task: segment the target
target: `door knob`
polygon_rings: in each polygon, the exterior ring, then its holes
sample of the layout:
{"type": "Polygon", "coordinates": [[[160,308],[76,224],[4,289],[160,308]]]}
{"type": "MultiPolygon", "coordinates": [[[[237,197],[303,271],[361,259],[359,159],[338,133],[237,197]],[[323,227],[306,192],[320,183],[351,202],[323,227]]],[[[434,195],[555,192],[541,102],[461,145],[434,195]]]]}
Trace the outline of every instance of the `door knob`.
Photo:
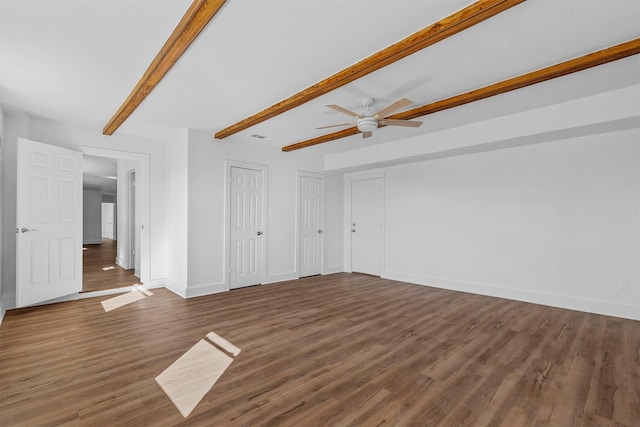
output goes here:
{"type": "Polygon", "coordinates": [[[323,233],[323,230],[319,229],[318,232],[319,234],[323,233]]]}
{"type": "Polygon", "coordinates": [[[25,227],[22,227],[20,231],[23,233],[33,231],[39,231],[36,229],[29,229],[25,227]]]}
{"type": "Polygon", "coordinates": [[[262,231],[258,231],[256,234],[259,236],[260,236],[264,233],[262,231]]]}
{"type": "Polygon", "coordinates": [[[351,232],[354,233],[357,231],[355,229],[351,229],[351,232]]]}

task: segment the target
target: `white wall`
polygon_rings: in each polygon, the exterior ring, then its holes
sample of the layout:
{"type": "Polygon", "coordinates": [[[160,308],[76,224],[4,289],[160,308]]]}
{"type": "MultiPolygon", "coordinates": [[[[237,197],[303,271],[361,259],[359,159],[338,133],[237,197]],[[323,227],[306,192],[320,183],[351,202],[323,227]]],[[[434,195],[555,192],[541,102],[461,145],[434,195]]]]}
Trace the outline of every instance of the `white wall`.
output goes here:
{"type": "Polygon", "coordinates": [[[22,137],[30,139],[29,119],[24,116],[16,116],[5,113],[5,125],[3,142],[2,171],[2,256],[3,298],[4,309],[15,307],[16,260],[16,223],[17,169],[17,138],[22,137]]]}
{"type": "MultiPolygon", "coordinates": [[[[502,116],[449,127],[437,125],[457,115],[485,109],[499,109],[513,101],[514,94],[506,94],[424,117],[425,126],[436,125],[434,132],[384,144],[326,155],[324,164],[328,170],[349,171],[345,183],[352,174],[380,172],[386,176],[384,277],[435,286],[636,319],[640,319],[640,132],[640,84],[502,116]]],[[[345,254],[349,255],[348,232],[345,236],[345,254]]]]}
{"type": "Polygon", "coordinates": [[[188,282],[188,161],[188,137],[186,129],[183,134],[167,145],[167,163],[168,179],[166,191],[168,196],[167,213],[168,228],[167,267],[167,286],[179,295],[186,296],[186,289],[188,282]]]}
{"type": "Polygon", "coordinates": [[[2,244],[3,278],[6,307],[13,307],[15,303],[15,236],[16,218],[15,214],[17,138],[22,137],[46,143],[75,149],[93,155],[105,154],[113,152],[133,158],[145,158],[148,164],[143,172],[147,175],[147,181],[142,191],[145,195],[141,202],[148,205],[147,213],[148,223],[144,224],[143,244],[142,273],[144,283],[150,285],[163,285],[166,277],[167,218],[166,213],[167,200],[166,189],[167,184],[165,159],[166,151],[165,141],[118,133],[110,137],[103,136],[100,129],[82,129],[59,123],[9,114],[5,114],[4,156],[2,160],[3,200],[2,215],[3,227],[2,244]]]}
{"type": "MultiPolygon", "coordinates": [[[[2,214],[4,202],[2,179],[3,175],[3,163],[2,159],[4,156],[4,113],[0,105],[0,236],[4,237],[2,232],[3,228],[3,214],[2,214]]],[[[0,324],[1,324],[6,310],[3,298],[4,294],[3,285],[3,264],[2,257],[4,245],[0,245],[0,324]]]]}
{"type": "Polygon", "coordinates": [[[325,238],[324,253],[324,274],[340,272],[344,271],[343,260],[343,215],[342,211],[343,207],[343,173],[326,173],[326,201],[325,232],[330,233],[330,238],[325,238]]]}
{"type": "Polygon", "coordinates": [[[385,226],[384,277],[428,285],[630,318],[640,319],[640,143],[640,130],[633,129],[469,155],[452,157],[385,168],[385,226]]]}
{"type": "Polygon", "coordinates": [[[83,244],[101,244],[102,209],[101,205],[102,201],[102,192],[99,190],[83,190],[83,244]]]}
{"type": "MultiPolygon", "coordinates": [[[[264,282],[268,283],[297,278],[296,229],[297,208],[296,187],[296,171],[323,172],[323,153],[336,148],[313,149],[294,153],[284,153],[278,148],[260,142],[246,141],[236,142],[218,141],[208,132],[188,130],[188,141],[169,146],[171,163],[171,184],[168,192],[177,200],[170,205],[170,229],[176,243],[173,259],[169,263],[174,272],[170,277],[176,292],[185,296],[195,296],[229,289],[225,259],[225,242],[227,227],[225,223],[226,172],[225,161],[230,160],[259,164],[268,166],[267,228],[264,235],[267,248],[266,270],[264,282]],[[182,202],[186,196],[188,209],[184,210],[182,202]],[[186,225],[187,230],[185,242],[183,230],[186,225]],[[187,153],[186,162],[183,156],[187,153]]],[[[327,196],[327,227],[324,235],[326,248],[331,250],[325,256],[325,271],[342,271],[341,228],[342,202],[340,186],[341,174],[330,174],[327,178],[328,188],[339,192],[327,196]]]]}
{"type": "MultiPolygon", "coordinates": [[[[267,251],[265,282],[270,283],[297,277],[296,246],[296,171],[322,172],[324,154],[341,148],[336,146],[313,148],[295,153],[282,153],[279,148],[252,141],[231,143],[214,140],[209,132],[186,130],[169,143],[127,135],[101,136],[98,131],[83,130],[57,123],[23,117],[7,116],[8,145],[4,153],[15,160],[17,136],[57,145],[78,149],[92,155],[105,155],[112,150],[116,153],[129,153],[130,160],[141,156],[149,159],[149,224],[141,224],[148,235],[148,281],[142,278],[144,283],[165,285],[184,297],[229,290],[225,265],[225,161],[238,160],[268,165],[269,170],[268,201],[268,223],[265,235],[267,251]]],[[[327,174],[327,214],[325,235],[325,272],[342,271],[342,231],[341,226],[342,208],[341,173],[327,174]]],[[[15,283],[15,236],[6,232],[15,228],[15,213],[6,206],[15,204],[15,163],[5,159],[3,172],[3,188],[7,196],[3,216],[3,262],[12,267],[3,271],[4,283],[15,283]]],[[[13,303],[15,289],[11,289],[11,307],[13,303]]],[[[123,229],[123,219],[119,217],[118,226],[123,229]]],[[[124,203],[119,197],[118,204],[124,203]]]]}
{"type": "MultiPolygon", "coordinates": [[[[351,150],[330,154],[325,157],[325,166],[327,170],[363,169],[403,162],[411,162],[461,154],[520,146],[624,129],[637,128],[640,120],[640,84],[628,87],[516,113],[481,121],[473,119],[462,125],[442,128],[433,132],[383,144],[374,144],[351,150]]],[[[447,122],[459,114],[463,116],[484,108],[488,110],[504,108],[501,103],[513,103],[519,91],[515,91],[452,109],[441,111],[425,117],[423,126],[438,129],[439,122],[447,122]]],[[[525,90],[532,91],[539,86],[531,86],[525,90]]]]}

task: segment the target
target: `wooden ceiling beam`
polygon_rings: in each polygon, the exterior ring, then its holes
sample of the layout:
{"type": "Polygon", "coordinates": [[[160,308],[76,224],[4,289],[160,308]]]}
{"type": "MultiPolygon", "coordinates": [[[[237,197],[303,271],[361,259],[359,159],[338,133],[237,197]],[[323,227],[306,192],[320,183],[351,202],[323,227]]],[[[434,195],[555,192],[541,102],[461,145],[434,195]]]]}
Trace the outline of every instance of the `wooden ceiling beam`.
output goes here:
{"type": "Polygon", "coordinates": [[[384,49],[329,77],[253,115],[217,132],[215,138],[222,139],[290,110],[329,92],[412,54],[451,36],[500,13],[526,0],[480,0],[384,49]]]}
{"type": "Polygon", "coordinates": [[[129,95],[103,129],[103,135],[112,135],[118,128],[133,112],[159,83],[165,75],[169,71],[222,6],[226,0],[194,0],[185,14],[155,57],[143,75],[129,95]]]}
{"type": "MultiPolygon", "coordinates": [[[[580,71],[640,53],[640,37],[627,42],[547,67],[477,89],[390,116],[387,118],[409,120],[490,97],[580,71]]],[[[356,126],[343,130],[282,147],[282,151],[291,151],[346,137],[358,133],[356,126]]]]}

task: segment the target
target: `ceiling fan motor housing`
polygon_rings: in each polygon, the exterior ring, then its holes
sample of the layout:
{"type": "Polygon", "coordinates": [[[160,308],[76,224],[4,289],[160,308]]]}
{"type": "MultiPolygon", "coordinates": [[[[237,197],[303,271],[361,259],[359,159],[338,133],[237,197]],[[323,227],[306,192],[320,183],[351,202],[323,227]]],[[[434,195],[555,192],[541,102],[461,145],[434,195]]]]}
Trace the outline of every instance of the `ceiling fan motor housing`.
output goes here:
{"type": "Polygon", "coordinates": [[[378,128],[378,121],[369,115],[358,120],[357,127],[360,132],[372,132],[378,128]]]}

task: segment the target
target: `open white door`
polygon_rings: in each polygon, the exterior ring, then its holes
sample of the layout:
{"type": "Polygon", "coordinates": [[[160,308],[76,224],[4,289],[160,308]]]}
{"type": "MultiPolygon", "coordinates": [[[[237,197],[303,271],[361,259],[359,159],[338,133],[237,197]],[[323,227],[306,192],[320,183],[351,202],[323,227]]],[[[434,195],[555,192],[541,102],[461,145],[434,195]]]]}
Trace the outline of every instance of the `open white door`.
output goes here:
{"type": "Polygon", "coordinates": [[[17,212],[17,267],[16,306],[21,307],[80,292],[82,284],[82,153],[25,139],[18,138],[17,212]]]}

